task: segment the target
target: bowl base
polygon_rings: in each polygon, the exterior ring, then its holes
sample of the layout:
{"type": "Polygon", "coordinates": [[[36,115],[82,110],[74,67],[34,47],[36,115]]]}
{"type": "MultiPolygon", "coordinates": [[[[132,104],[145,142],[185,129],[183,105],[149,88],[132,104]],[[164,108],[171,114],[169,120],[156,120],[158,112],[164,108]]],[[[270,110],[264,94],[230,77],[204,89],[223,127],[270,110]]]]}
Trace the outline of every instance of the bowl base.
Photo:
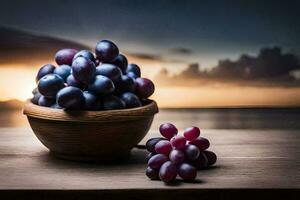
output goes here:
{"type": "Polygon", "coordinates": [[[126,160],[130,157],[130,152],[117,153],[119,154],[117,155],[104,155],[106,156],[100,155],[76,155],[64,154],[51,151],[50,150],[50,155],[60,159],[67,160],[85,162],[94,162],[113,163],[117,163],[122,162],[126,160]]]}

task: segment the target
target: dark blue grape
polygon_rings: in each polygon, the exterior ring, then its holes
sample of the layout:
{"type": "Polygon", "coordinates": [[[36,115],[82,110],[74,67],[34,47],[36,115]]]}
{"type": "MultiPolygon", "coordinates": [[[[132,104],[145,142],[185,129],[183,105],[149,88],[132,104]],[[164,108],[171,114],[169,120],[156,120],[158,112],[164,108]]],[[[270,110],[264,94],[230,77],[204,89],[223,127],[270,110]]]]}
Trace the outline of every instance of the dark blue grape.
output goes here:
{"type": "Polygon", "coordinates": [[[133,79],[139,78],[138,77],[135,73],[131,72],[129,72],[125,74],[127,75],[127,76],[133,79]]]}
{"type": "Polygon", "coordinates": [[[198,157],[200,153],[199,149],[195,145],[189,144],[185,147],[184,151],[187,158],[191,160],[196,160],[198,157]]]}
{"type": "Polygon", "coordinates": [[[155,146],[159,141],[164,140],[166,139],[161,137],[155,137],[157,138],[152,138],[147,141],[145,147],[146,145],[146,149],[150,152],[156,153],[155,150],[155,146]]]}
{"type": "Polygon", "coordinates": [[[57,94],[57,103],[60,107],[68,109],[80,109],[82,105],[84,102],[84,98],[83,93],[79,88],[71,86],[69,86],[60,90],[57,94]]]}
{"type": "Polygon", "coordinates": [[[169,157],[170,161],[175,164],[179,164],[183,162],[184,162],[185,158],[185,156],[183,152],[179,150],[175,149],[174,149],[170,152],[169,157]]]}
{"type": "Polygon", "coordinates": [[[85,85],[77,80],[76,78],[75,80],[75,78],[72,74],[68,76],[66,80],[67,85],[70,86],[77,87],[81,89],[83,89],[85,85]]]}
{"type": "Polygon", "coordinates": [[[196,160],[192,162],[194,166],[198,169],[204,169],[208,167],[208,160],[205,154],[206,153],[201,152],[200,153],[197,159],[196,160]]]}
{"type": "Polygon", "coordinates": [[[216,163],[217,159],[217,157],[215,153],[211,151],[203,151],[203,152],[207,158],[208,164],[208,166],[214,165],[216,163]]]}
{"type": "Polygon", "coordinates": [[[95,94],[100,95],[106,95],[112,93],[114,91],[115,87],[111,79],[110,79],[106,77],[101,75],[97,75],[94,80],[89,86],[88,84],[88,90],[95,94]]]}
{"type": "Polygon", "coordinates": [[[77,50],[73,49],[62,49],[58,51],[55,55],[55,61],[56,61],[58,65],[71,65],[72,63],[73,58],[77,52],[77,50]]]}
{"type": "Polygon", "coordinates": [[[187,181],[191,181],[195,180],[195,179],[197,175],[197,169],[193,166],[187,163],[182,163],[178,168],[178,174],[183,180],[187,181]]]}
{"type": "Polygon", "coordinates": [[[141,71],[138,65],[134,64],[129,64],[127,67],[127,71],[126,69],[127,74],[130,72],[134,73],[137,77],[140,77],[141,75],[141,71]]]}
{"type": "Polygon", "coordinates": [[[155,153],[151,152],[147,155],[146,160],[147,163],[151,157],[157,154],[155,153]]]}
{"type": "Polygon", "coordinates": [[[100,110],[102,106],[101,101],[101,100],[97,98],[94,94],[88,91],[84,91],[83,94],[85,100],[84,107],[87,110],[100,110]]]}
{"type": "Polygon", "coordinates": [[[44,76],[48,74],[50,74],[54,72],[55,68],[56,67],[50,64],[45,64],[47,65],[43,65],[39,70],[36,77],[36,82],[37,82],[44,76]]]}
{"type": "Polygon", "coordinates": [[[134,79],[125,75],[122,75],[120,80],[115,82],[114,83],[116,88],[116,92],[119,94],[121,94],[127,92],[134,92],[135,90],[135,83],[134,79]]]}
{"type": "Polygon", "coordinates": [[[41,96],[38,101],[38,104],[39,106],[50,107],[54,104],[55,104],[55,99],[51,98],[48,98],[44,96],[41,96]]]}
{"type": "Polygon", "coordinates": [[[64,87],[64,81],[59,75],[55,74],[49,74],[44,76],[39,80],[38,85],[38,91],[44,96],[50,98],[55,98],[56,95],[58,91],[64,87]]]}
{"type": "Polygon", "coordinates": [[[171,182],[175,180],[177,175],[177,169],[175,165],[170,161],[165,162],[160,168],[159,173],[160,180],[161,180],[167,183],[171,182]]]}
{"type": "Polygon", "coordinates": [[[65,80],[67,79],[67,78],[71,73],[71,67],[68,65],[61,65],[59,66],[55,69],[53,73],[58,75],[65,80]]]}
{"type": "Polygon", "coordinates": [[[102,64],[96,67],[96,75],[102,75],[107,77],[111,79],[113,82],[118,81],[121,79],[121,75],[122,73],[120,69],[116,66],[112,64],[109,64],[106,63],[102,64]]]}
{"type": "Polygon", "coordinates": [[[155,89],[154,85],[152,81],[146,78],[138,78],[135,80],[136,84],[136,92],[137,96],[138,96],[143,99],[145,99],[152,95],[153,94],[155,89]]]}
{"type": "Polygon", "coordinates": [[[75,78],[79,81],[85,84],[89,84],[90,82],[94,80],[96,70],[94,62],[84,57],[78,57],[73,61],[72,66],[72,73],[75,78]]]}
{"type": "Polygon", "coordinates": [[[77,52],[74,57],[73,60],[76,59],[76,58],[81,56],[86,58],[90,60],[95,63],[96,60],[93,54],[94,53],[89,52],[91,51],[85,50],[80,50],[82,51],[77,52]]]}
{"type": "Polygon", "coordinates": [[[159,180],[159,170],[155,169],[150,168],[152,167],[147,167],[146,172],[147,177],[151,179],[152,180],[159,180]]]}
{"type": "Polygon", "coordinates": [[[119,97],[125,102],[126,105],[126,108],[131,108],[138,107],[142,106],[142,104],[138,97],[135,94],[128,92],[124,93],[119,97]]]}
{"type": "Polygon", "coordinates": [[[40,98],[42,95],[38,92],[36,92],[31,100],[32,103],[38,105],[38,102],[40,98]]]}
{"type": "Polygon", "coordinates": [[[157,154],[153,156],[149,159],[148,164],[148,166],[154,169],[158,169],[162,166],[161,165],[168,161],[168,157],[165,155],[161,154],[157,154]]]}
{"type": "Polygon", "coordinates": [[[96,46],[95,51],[97,58],[102,62],[113,62],[119,54],[119,50],[117,46],[111,41],[107,40],[103,40],[99,42],[98,42],[96,46]]]}
{"type": "Polygon", "coordinates": [[[124,109],[125,108],[125,104],[124,101],[123,101],[119,98],[115,96],[111,95],[111,96],[104,97],[103,100],[103,109],[106,110],[120,109],[124,109]]]}
{"type": "Polygon", "coordinates": [[[126,73],[128,63],[127,59],[124,55],[120,54],[119,54],[114,61],[113,64],[119,67],[124,74],[126,73]]]}

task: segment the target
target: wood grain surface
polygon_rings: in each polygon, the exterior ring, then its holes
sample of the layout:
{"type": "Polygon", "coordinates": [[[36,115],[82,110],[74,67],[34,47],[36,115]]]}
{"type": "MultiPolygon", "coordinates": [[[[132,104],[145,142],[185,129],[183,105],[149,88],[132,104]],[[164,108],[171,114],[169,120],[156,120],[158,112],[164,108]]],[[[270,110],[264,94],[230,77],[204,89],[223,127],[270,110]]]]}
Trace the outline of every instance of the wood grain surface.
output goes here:
{"type": "Polygon", "coordinates": [[[7,197],[21,199],[55,199],[59,198],[68,199],[95,199],[99,198],[106,199],[120,198],[125,199],[214,199],[266,199],[270,198],[295,199],[299,198],[300,180],[300,139],[298,130],[203,130],[203,136],[209,138],[212,144],[210,149],[216,152],[218,156],[217,165],[211,169],[198,172],[197,181],[193,183],[184,183],[179,181],[172,185],[167,185],[159,181],[150,181],[144,174],[146,166],[144,159],[147,153],[145,150],[134,149],[128,162],[120,164],[83,163],[61,160],[52,157],[47,150],[35,137],[30,128],[0,128],[0,197],[7,197]]]}

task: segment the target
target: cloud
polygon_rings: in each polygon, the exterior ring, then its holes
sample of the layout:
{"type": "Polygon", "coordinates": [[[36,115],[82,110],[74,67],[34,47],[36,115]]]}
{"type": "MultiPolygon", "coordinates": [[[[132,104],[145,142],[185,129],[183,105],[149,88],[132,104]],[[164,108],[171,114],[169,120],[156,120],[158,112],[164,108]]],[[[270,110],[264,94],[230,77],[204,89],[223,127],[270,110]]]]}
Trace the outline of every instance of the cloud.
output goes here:
{"type": "Polygon", "coordinates": [[[296,55],[289,53],[283,53],[280,47],[274,47],[270,48],[262,48],[256,57],[244,54],[242,55],[235,61],[229,60],[231,59],[220,60],[217,66],[215,66],[211,71],[201,70],[199,64],[195,63],[191,64],[179,74],[174,76],[170,76],[165,68],[157,77],[158,82],[162,82],[163,84],[178,85],[191,85],[198,86],[197,82],[202,84],[223,83],[233,83],[243,85],[252,85],[279,86],[277,85],[286,86],[300,86],[300,80],[293,75],[296,71],[300,71],[300,65],[299,60],[296,55]]]}
{"type": "Polygon", "coordinates": [[[150,54],[144,53],[127,53],[128,55],[141,59],[155,61],[163,61],[163,58],[159,55],[150,54]]]}
{"type": "Polygon", "coordinates": [[[177,47],[179,48],[174,48],[170,49],[170,52],[173,53],[187,55],[193,54],[194,53],[192,49],[190,49],[182,47],[177,47]]]}

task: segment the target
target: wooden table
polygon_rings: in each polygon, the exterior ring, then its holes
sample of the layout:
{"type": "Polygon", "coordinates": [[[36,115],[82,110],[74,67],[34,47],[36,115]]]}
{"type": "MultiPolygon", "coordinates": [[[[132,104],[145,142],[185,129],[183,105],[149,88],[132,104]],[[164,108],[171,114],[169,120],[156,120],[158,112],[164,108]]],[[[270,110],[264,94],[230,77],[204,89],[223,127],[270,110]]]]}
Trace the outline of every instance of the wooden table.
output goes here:
{"type": "Polygon", "coordinates": [[[56,159],[50,155],[47,150],[35,137],[29,128],[0,128],[0,197],[8,196],[12,199],[84,199],[112,199],[116,198],[129,199],[196,199],[263,199],[279,197],[283,199],[298,199],[300,192],[300,132],[296,130],[204,130],[203,135],[211,140],[211,149],[217,153],[218,157],[217,165],[209,170],[199,171],[196,183],[188,183],[178,182],[172,185],[167,185],[159,181],[150,181],[144,174],[146,166],[144,159],[148,152],[138,149],[133,150],[131,159],[126,163],[115,165],[106,165],[87,163],[80,163],[56,159]]]}

